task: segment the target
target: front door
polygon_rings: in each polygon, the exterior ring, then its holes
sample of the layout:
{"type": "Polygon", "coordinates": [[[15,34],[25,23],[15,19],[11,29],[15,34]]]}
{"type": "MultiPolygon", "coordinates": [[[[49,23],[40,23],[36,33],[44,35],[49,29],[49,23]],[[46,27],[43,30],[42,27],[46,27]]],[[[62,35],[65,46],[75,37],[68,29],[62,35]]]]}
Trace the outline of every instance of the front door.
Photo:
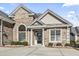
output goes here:
{"type": "Polygon", "coordinates": [[[42,44],[42,30],[38,30],[40,31],[37,31],[37,44],[42,44]]]}

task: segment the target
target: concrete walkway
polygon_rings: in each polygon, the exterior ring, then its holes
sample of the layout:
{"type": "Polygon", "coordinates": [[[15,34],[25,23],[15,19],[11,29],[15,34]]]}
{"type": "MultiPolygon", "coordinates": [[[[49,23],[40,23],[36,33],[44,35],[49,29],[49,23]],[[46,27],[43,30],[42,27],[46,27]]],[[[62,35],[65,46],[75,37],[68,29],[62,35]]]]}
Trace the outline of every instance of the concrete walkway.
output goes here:
{"type": "Polygon", "coordinates": [[[79,51],[71,48],[54,48],[40,47],[24,47],[12,48],[8,48],[0,47],[0,56],[79,56],[79,51]]]}

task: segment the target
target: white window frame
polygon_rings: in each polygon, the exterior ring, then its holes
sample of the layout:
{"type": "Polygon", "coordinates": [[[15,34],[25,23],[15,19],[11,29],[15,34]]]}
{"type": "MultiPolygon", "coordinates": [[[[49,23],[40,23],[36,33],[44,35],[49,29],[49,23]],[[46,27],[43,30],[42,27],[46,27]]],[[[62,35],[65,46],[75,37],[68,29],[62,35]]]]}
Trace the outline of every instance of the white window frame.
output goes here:
{"type": "Polygon", "coordinates": [[[62,29],[59,29],[55,28],[53,29],[49,29],[49,42],[53,42],[51,43],[55,42],[62,42],[62,29]],[[51,30],[55,30],[55,40],[53,41],[51,41],[51,30]],[[60,30],[60,40],[58,41],[56,39],[56,30],[60,30]]]}
{"type": "Polygon", "coordinates": [[[18,31],[20,26],[23,25],[24,25],[26,30],[25,33],[26,38],[25,36],[25,41],[27,41],[27,28],[25,24],[21,23],[17,26],[17,41],[19,41],[19,31],[18,31]]]}

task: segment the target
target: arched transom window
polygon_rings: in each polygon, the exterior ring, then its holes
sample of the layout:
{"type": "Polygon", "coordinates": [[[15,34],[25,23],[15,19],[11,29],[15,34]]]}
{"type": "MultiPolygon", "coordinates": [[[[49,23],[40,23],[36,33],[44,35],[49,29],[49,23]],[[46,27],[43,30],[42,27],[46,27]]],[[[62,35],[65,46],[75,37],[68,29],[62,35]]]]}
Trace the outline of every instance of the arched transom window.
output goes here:
{"type": "Polygon", "coordinates": [[[19,36],[19,41],[24,41],[26,38],[26,27],[24,25],[20,25],[18,29],[19,34],[18,38],[19,36]]]}

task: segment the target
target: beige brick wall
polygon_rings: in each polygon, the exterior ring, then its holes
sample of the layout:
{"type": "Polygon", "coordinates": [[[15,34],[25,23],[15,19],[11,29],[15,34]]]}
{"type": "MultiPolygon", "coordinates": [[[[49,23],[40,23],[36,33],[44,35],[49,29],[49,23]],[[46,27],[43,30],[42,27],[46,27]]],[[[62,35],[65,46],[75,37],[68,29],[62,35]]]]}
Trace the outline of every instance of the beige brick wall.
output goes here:
{"type": "Polygon", "coordinates": [[[62,28],[62,40],[67,40],[67,28],[62,28]]]}
{"type": "Polygon", "coordinates": [[[45,29],[47,30],[44,30],[44,45],[47,46],[49,42],[49,29],[45,29]]]}
{"type": "Polygon", "coordinates": [[[13,25],[9,23],[5,22],[3,22],[3,41],[9,44],[13,39],[13,25]]]}
{"type": "Polygon", "coordinates": [[[67,42],[65,43],[70,43],[70,28],[62,28],[62,40],[65,40],[67,42]]]}
{"type": "Polygon", "coordinates": [[[14,18],[13,18],[16,22],[21,23],[23,23],[27,25],[31,23],[33,21],[33,17],[29,17],[29,13],[27,11],[22,8],[20,8],[15,14],[14,18]]]}
{"type": "MultiPolygon", "coordinates": [[[[27,11],[22,8],[21,7],[18,11],[17,9],[17,13],[16,11],[14,18],[12,19],[16,21],[15,25],[13,29],[13,39],[14,41],[18,41],[18,27],[23,24],[24,25],[25,25],[27,29],[27,25],[31,24],[32,20],[33,22],[33,17],[31,16],[30,18],[29,15],[28,11],[27,11]]],[[[26,30],[26,32],[27,32],[27,31],[26,30]]]]}

